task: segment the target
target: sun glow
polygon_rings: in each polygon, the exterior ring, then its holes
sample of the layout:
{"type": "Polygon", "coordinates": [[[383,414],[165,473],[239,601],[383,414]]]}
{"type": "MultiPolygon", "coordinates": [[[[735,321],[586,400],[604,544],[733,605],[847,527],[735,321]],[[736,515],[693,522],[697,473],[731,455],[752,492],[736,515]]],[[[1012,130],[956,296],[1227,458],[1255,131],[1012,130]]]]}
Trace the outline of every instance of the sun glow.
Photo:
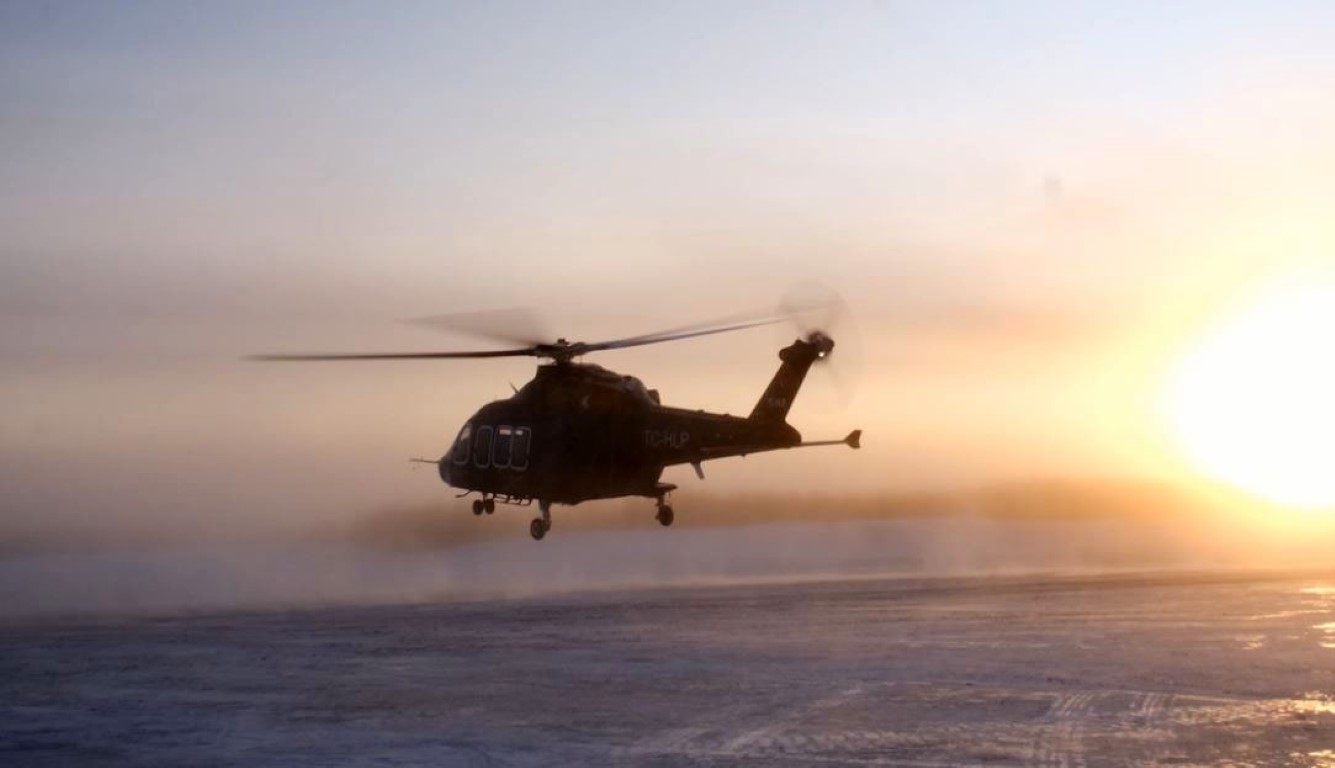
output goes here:
{"type": "Polygon", "coordinates": [[[1275,292],[1216,331],[1180,362],[1166,393],[1165,406],[1173,431],[1188,456],[1204,471],[1225,482],[1280,503],[1307,508],[1335,507],[1335,284],[1291,288],[1275,292]]]}

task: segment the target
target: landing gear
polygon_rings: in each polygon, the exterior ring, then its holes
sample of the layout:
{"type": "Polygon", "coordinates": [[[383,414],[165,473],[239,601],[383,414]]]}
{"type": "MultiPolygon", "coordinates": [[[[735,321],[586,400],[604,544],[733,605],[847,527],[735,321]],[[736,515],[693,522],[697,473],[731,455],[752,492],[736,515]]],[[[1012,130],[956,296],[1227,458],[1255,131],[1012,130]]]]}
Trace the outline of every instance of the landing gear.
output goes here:
{"type": "Polygon", "coordinates": [[[490,515],[494,513],[495,509],[495,502],[494,498],[488,498],[482,501],[484,514],[490,515]]]}
{"type": "Polygon", "coordinates": [[[551,529],[550,502],[543,500],[539,500],[539,507],[542,517],[533,519],[530,524],[530,534],[534,540],[539,540],[543,539],[546,533],[551,529]]]}
{"type": "Polygon", "coordinates": [[[485,510],[485,506],[483,500],[479,499],[475,499],[472,503],[472,511],[475,516],[481,516],[485,510]]]}
{"type": "Polygon", "coordinates": [[[671,526],[674,520],[674,513],[673,509],[667,501],[667,488],[659,488],[660,492],[656,500],[657,511],[654,518],[664,527],[671,526]]]}

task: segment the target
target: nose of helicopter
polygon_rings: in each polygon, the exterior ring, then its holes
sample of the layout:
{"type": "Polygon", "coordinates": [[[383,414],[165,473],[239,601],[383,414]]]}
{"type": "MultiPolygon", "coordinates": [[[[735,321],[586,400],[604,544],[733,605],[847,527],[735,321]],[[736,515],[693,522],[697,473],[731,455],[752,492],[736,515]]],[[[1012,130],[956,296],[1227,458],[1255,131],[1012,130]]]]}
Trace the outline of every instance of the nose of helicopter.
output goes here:
{"type": "Polygon", "coordinates": [[[438,472],[443,482],[450,484],[450,477],[449,468],[451,463],[450,457],[452,450],[445,453],[438,462],[438,472]]]}

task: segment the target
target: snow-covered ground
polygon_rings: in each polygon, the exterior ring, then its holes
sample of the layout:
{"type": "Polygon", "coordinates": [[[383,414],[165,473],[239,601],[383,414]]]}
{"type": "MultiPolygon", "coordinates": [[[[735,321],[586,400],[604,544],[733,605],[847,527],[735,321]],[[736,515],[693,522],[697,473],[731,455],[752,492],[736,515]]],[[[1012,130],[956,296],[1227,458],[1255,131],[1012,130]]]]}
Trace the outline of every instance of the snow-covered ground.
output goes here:
{"type": "Polygon", "coordinates": [[[505,599],[201,613],[154,618],[12,618],[0,626],[0,766],[503,765],[1059,765],[1210,764],[1335,765],[1335,574],[1272,575],[1180,572],[1106,575],[872,578],[629,590],[505,599]]]}

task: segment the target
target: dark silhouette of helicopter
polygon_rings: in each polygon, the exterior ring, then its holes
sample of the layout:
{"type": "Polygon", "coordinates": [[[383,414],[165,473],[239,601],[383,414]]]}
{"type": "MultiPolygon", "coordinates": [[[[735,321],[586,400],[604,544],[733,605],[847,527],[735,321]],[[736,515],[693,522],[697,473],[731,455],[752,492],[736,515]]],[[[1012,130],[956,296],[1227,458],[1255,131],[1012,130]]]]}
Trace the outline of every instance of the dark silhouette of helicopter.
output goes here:
{"type": "MultiPolygon", "coordinates": [[[[662,405],[656,390],[646,388],[639,379],[575,360],[593,352],[647,345],[733,331],[784,321],[786,317],[723,321],[608,341],[532,343],[520,348],[486,351],[352,354],[263,355],[251,359],[291,361],[405,360],[530,356],[551,361],[538,366],[535,377],[509,397],[483,406],[464,424],[453,444],[439,460],[413,459],[437,465],[441,480],[468,493],[479,493],[472,506],[474,515],[492,514],[497,503],[528,505],[536,500],[541,514],[529,524],[532,537],[540,541],[551,528],[550,505],[638,495],[656,500],[656,518],[663,527],[672,525],[675,513],[666,498],[677,486],[659,480],[668,465],[690,464],[702,480],[704,461],[783,449],[843,444],[859,449],[861,430],[855,430],[843,439],[806,442],[785,418],[812,364],[831,355],[835,342],[822,331],[810,331],[779,352],[781,365],[747,418],[662,405]]],[[[428,318],[428,324],[450,325],[449,318],[428,318]]]]}

